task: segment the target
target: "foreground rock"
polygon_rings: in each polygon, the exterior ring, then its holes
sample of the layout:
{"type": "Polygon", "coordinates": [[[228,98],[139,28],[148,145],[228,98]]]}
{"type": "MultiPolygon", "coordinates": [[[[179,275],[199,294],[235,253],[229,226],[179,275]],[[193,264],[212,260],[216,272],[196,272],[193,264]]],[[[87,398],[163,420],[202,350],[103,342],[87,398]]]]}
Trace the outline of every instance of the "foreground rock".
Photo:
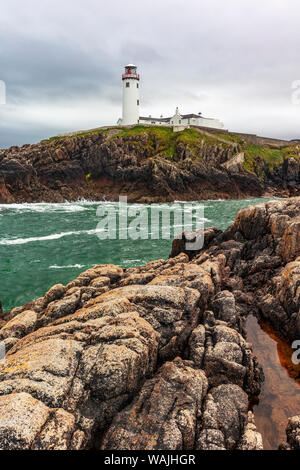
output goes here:
{"type": "Polygon", "coordinates": [[[282,450],[300,450],[300,415],[299,415],[292,418],[290,418],[288,424],[286,432],[287,434],[287,442],[281,445],[280,448],[282,450]]]}
{"type": "MultiPolygon", "coordinates": [[[[140,268],[124,269],[111,265],[103,265],[90,269],[66,286],[56,285],[43,297],[3,315],[0,336],[8,351],[5,363],[0,365],[0,449],[97,449],[257,450],[262,448],[262,439],[255,427],[253,415],[249,409],[249,401],[260,393],[263,374],[244,335],[244,320],[250,312],[261,316],[289,339],[297,338],[299,327],[299,235],[300,197],[251,207],[239,212],[233,226],[223,233],[213,229],[206,238],[204,250],[193,254],[179,253],[173,258],[151,262],[140,268]]],[[[298,420],[290,421],[286,447],[297,448],[299,433],[298,420]]],[[[179,248],[176,240],[173,253],[179,248]]]]}

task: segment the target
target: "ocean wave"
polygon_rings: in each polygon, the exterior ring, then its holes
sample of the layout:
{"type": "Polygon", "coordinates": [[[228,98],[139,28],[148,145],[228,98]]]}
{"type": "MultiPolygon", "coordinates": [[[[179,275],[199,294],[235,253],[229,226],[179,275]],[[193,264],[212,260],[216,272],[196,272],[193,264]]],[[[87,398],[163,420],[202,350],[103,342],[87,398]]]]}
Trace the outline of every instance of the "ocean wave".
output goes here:
{"type": "Polygon", "coordinates": [[[19,245],[26,244],[32,242],[40,242],[59,239],[64,237],[76,235],[84,235],[82,234],[92,235],[103,232],[104,230],[97,229],[93,229],[91,230],[81,231],[77,231],[65,232],[39,237],[20,238],[14,239],[0,239],[0,245],[19,245]]]}
{"type": "Polygon", "coordinates": [[[71,269],[75,268],[77,269],[81,269],[85,267],[85,265],[75,264],[77,265],[67,265],[63,266],[53,265],[48,268],[50,269],[71,269]]]}
{"type": "Polygon", "coordinates": [[[86,211],[95,210],[101,205],[107,207],[116,207],[117,210],[120,202],[103,201],[93,201],[79,200],[75,202],[53,203],[40,203],[4,204],[0,204],[0,212],[25,213],[51,213],[70,212],[68,213],[77,212],[82,212],[86,211]]]}
{"type": "Polygon", "coordinates": [[[10,211],[18,213],[22,213],[26,212],[33,213],[61,212],[80,212],[85,211],[90,209],[84,205],[72,203],[52,203],[54,204],[40,203],[33,204],[27,203],[23,204],[0,204],[0,211],[2,212],[6,211],[10,211]]]}
{"type": "Polygon", "coordinates": [[[126,259],[122,260],[122,266],[125,267],[131,267],[142,266],[146,265],[149,261],[141,258],[142,259],[126,259]]]}
{"type": "Polygon", "coordinates": [[[0,241],[0,245],[17,245],[26,244],[31,242],[44,241],[59,239],[63,237],[72,235],[76,232],[63,232],[63,233],[48,235],[49,236],[37,237],[22,238],[14,239],[1,239],[0,241]]]}

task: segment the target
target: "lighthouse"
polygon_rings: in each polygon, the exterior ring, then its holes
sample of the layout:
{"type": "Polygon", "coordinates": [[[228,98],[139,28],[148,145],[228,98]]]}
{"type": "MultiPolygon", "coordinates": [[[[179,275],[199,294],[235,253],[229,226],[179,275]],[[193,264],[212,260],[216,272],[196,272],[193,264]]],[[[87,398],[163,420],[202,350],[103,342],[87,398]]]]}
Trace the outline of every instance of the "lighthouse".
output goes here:
{"type": "Polygon", "coordinates": [[[139,123],[139,112],[140,106],[139,93],[139,89],[140,77],[137,73],[137,66],[130,64],[125,67],[125,72],[122,76],[123,86],[123,106],[122,121],[122,125],[133,125],[139,123]]]}
{"type": "Polygon", "coordinates": [[[137,72],[137,65],[129,64],[125,67],[125,71],[122,75],[123,87],[123,108],[122,117],[117,122],[117,126],[134,126],[138,124],[145,126],[170,126],[174,131],[178,132],[191,127],[198,127],[218,129],[224,129],[224,125],[220,120],[204,117],[202,113],[194,114],[181,114],[177,106],[175,114],[173,117],[163,117],[163,115],[156,117],[151,116],[146,117],[140,116],[140,100],[139,96],[140,76],[137,72]]]}

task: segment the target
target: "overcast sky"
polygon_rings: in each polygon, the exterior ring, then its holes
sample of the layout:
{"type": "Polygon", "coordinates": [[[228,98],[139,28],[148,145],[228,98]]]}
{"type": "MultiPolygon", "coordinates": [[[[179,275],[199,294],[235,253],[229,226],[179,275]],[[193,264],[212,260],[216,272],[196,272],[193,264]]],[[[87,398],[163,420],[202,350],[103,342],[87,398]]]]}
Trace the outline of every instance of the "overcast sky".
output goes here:
{"type": "Polygon", "coordinates": [[[182,113],[202,112],[204,116],[218,118],[231,130],[255,133],[282,138],[300,138],[300,106],[292,103],[292,83],[300,78],[300,4],[298,0],[102,0],[0,0],[0,79],[6,82],[7,104],[0,106],[0,147],[35,142],[61,132],[115,124],[121,115],[122,75],[124,65],[130,62],[137,63],[141,77],[141,115],[172,115],[177,105],[182,113]]]}

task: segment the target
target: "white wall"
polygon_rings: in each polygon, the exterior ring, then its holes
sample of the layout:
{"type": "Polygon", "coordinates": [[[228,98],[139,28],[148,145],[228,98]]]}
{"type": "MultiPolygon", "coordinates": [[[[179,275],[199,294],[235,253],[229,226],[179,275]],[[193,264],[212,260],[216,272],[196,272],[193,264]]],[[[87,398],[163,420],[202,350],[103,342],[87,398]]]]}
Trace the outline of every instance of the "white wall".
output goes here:
{"type": "Polygon", "coordinates": [[[138,105],[139,97],[139,80],[130,78],[131,79],[123,79],[123,106],[122,125],[128,125],[137,124],[139,119],[139,103],[138,105]],[[129,82],[129,88],[125,85],[129,82]]]}
{"type": "Polygon", "coordinates": [[[172,125],[177,126],[178,126],[184,123],[184,121],[181,115],[179,114],[175,114],[171,119],[171,121],[172,125]]]}
{"type": "Polygon", "coordinates": [[[208,119],[199,117],[197,120],[198,122],[195,124],[191,122],[191,124],[193,124],[199,126],[207,127],[209,128],[224,129],[224,124],[220,121],[216,119],[208,119]]]}
{"type": "Polygon", "coordinates": [[[164,121],[154,121],[152,122],[151,120],[147,120],[139,119],[139,123],[142,124],[160,126],[160,125],[165,126],[169,126],[167,125],[169,124],[164,121]]]}
{"type": "Polygon", "coordinates": [[[158,121],[152,122],[147,120],[147,121],[140,119],[140,124],[152,125],[177,126],[175,127],[184,126],[189,126],[191,125],[216,129],[224,129],[224,124],[220,121],[216,119],[196,118],[184,119],[179,115],[175,115],[171,118],[170,125],[165,122],[158,121]]]}

